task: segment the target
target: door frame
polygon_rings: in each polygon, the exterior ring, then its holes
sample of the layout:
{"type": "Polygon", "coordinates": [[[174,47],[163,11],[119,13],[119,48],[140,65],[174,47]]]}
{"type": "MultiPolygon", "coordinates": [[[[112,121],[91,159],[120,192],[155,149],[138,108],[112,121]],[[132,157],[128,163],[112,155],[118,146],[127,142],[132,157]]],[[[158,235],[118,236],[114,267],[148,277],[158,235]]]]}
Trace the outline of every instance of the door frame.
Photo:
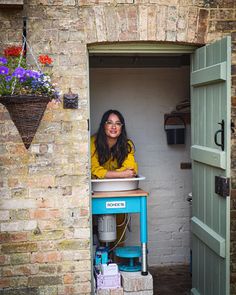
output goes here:
{"type": "MultiPolygon", "coordinates": [[[[183,54],[187,54],[191,55],[196,49],[203,45],[190,44],[192,45],[187,44],[165,43],[155,42],[141,41],[139,42],[121,42],[105,44],[103,43],[91,44],[87,44],[87,52],[88,72],[89,70],[89,57],[94,54],[109,55],[114,54],[118,55],[127,54],[146,54],[144,55],[153,54],[176,54],[174,55],[183,54]]],[[[89,175],[89,184],[90,206],[90,216],[92,217],[92,200],[91,195],[92,195],[91,182],[91,168],[90,168],[89,175]]],[[[91,128],[90,123],[90,91],[88,90],[89,103],[88,101],[89,109],[88,129],[89,133],[88,142],[89,151],[90,151],[90,135],[91,128]]],[[[92,290],[94,290],[93,271],[93,259],[91,259],[91,280],[92,290]]],[[[92,223],[92,218],[91,219],[90,225],[91,237],[91,253],[93,253],[93,246],[92,223]]],[[[91,165],[91,161],[90,152],[89,153],[89,168],[91,165]]],[[[88,73],[88,85],[90,85],[90,78],[88,73]]]]}
{"type": "Polygon", "coordinates": [[[187,53],[191,54],[200,46],[193,45],[189,45],[170,43],[147,42],[139,41],[141,42],[112,43],[108,44],[88,44],[87,48],[88,52],[88,55],[95,54],[128,54],[126,53],[133,54],[137,53],[144,54],[155,54],[159,53],[168,54],[180,54],[187,53]]]}

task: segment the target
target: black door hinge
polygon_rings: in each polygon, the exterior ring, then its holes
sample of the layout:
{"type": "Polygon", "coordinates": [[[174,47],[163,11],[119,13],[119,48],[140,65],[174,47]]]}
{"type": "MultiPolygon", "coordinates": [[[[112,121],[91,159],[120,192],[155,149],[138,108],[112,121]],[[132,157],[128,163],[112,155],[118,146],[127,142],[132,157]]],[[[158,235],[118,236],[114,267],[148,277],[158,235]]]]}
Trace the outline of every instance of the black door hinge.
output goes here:
{"type": "Polygon", "coordinates": [[[225,177],[221,176],[215,176],[215,193],[221,195],[219,196],[225,197],[229,196],[230,192],[230,178],[225,177]]]}

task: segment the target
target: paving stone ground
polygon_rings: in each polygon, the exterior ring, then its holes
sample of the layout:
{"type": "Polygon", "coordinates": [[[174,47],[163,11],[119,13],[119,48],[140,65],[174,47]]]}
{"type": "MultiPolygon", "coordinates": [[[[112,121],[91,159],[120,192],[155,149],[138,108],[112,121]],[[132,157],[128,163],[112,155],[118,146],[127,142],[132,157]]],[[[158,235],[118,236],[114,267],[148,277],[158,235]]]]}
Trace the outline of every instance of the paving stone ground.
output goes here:
{"type": "Polygon", "coordinates": [[[190,295],[191,285],[191,280],[190,269],[188,265],[176,265],[178,266],[156,267],[149,267],[149,270],[153,277],[154,291],[154,295],[190,295]]]}

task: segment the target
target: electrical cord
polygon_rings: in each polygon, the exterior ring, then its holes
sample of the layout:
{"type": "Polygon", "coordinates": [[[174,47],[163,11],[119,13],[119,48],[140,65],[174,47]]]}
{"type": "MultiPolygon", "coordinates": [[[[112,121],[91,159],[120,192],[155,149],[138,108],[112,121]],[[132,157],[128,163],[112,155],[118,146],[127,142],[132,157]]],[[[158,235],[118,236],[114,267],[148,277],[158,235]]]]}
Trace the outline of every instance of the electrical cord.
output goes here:
{"type": "Polygon", "coordinates": [[[122,233],[119,239],[114,246],[110,249],[109,248],[109,252],[113,251],[119,244],[121,241],[127,229],[129,223],[131,219],[131,216],[129,216],[129,217],[122,233]]]}
{"type": "Polygon", "coordinates": [[[126,222],[127,218],[127,214],[124,215],[124,221],[123,219],[122,223],[118,224],[117,227],[122,227],[126,222]]]}

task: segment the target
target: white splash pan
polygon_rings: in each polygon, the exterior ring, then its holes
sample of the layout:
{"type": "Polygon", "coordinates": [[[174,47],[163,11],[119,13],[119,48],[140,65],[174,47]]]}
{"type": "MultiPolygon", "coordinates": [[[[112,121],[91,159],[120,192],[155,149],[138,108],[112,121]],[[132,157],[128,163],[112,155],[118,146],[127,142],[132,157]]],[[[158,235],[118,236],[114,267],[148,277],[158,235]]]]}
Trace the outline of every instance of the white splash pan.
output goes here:
{"type": "Polygon", "coordinates": [[[101,191],[122,191],[133,190],[138,189],[139,182],[140,180],[144,180],[145,178],[146,177],[140,175],[134,178],[126,178],[106,179],[93,179],[91,180],[92,186],[92,191],[98,192],[101,191]]]}

